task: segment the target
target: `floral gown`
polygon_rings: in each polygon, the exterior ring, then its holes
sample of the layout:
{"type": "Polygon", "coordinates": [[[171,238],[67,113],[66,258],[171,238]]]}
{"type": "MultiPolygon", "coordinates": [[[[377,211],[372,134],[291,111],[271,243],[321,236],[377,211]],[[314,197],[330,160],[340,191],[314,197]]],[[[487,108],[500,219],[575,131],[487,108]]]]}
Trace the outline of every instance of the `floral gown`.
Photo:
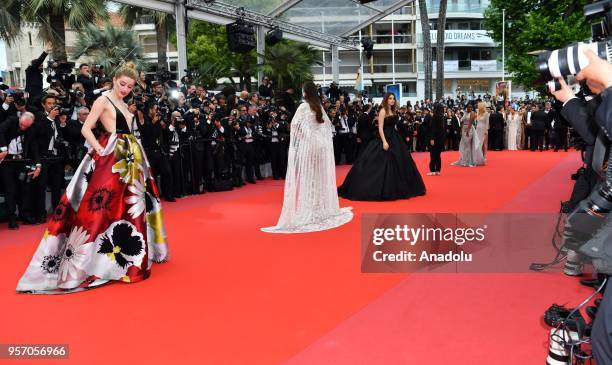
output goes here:
{"type": "Polygon", "coordinates": [[[65,293],[88,289],[113,281],[132,283],[146,279],[150,274],[152,262],[165,262],[168,257],[168,248],[163,224],[159,194],[142,146],[130,131],[123,113],[114,105],[117,117],[115,133],[102,135],[98,140],[105,150],[100,154],[87,154],[81,163],[49,222],[43,237],[30,263],[18,284],[16,291],[45,294],[65,293]]]}

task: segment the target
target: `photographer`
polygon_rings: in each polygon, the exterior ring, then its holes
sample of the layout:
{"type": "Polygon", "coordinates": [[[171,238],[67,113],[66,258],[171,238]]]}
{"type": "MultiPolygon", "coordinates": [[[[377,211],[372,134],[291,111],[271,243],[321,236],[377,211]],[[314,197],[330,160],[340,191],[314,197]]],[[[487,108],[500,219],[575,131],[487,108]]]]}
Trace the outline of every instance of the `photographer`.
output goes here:
{"type": "Polygon", "coordinates": [[[263,78],[262,83],[259,87],[258,90],[259,95],[264,98],[273,98],[274,96],[273,88],[272,83],[268,77],[267,76],[263,78]]]}
{"type": "Polygon", "coordinates": [[[93,78],[90,72],[90,67],[88,63],[84,63],[79,66],[79,74],[77,77],[76,81],[82,85],[86,94],[92,93],[94,89],[95,83],[93,78]]]}
{"type": "Polygon", "coordinates": [[[112,80],[108,78],[102,78],[100,81],[100,87],[86,94],[87,105],[91,105],[102,93],[111,89],[112,87],[112,80]]]}
{"type": "Polygon", "coordinates": [[[205,180],[204,177],[204,172],[209,171],[206,165],[207,161],[205,156],[210,153],[209,142],[206,140],[210,138],[210,127],[200,112],[199,108],[194,108],[184,115],[191,131],[191,149],[193,157],[193,176],[195,193],[200,194],[204,193],[206,187],[210,186],[210,181],[207,173],[205,180]],[[203,187],[200,186],[204,180],[203,187]]]}
{"type": "Polygon", "coordinates": [[[27,67],[25,71],[26,79],[26,84],[25,91],[28,93],[31,100],[35,100],[41,96],[43,88],[43,63],[51,49],[51,45],[52,44],[48,43],[39,58],[32,60],[31,64],[27,67]]]}
{"type": "MultiPolygon", "coordinates": [[[[595,111],[600,104],[601,99],[599,95],[588,99],[588,100],[577,97],[564,80],[560,79],[561,89],[553,93],[556,99],[564,104],[561,112],[561,116],[570,123],[572,127],[579,135],[585,143],[585,151],[583,160],[584,166],[579,172],[569,201],[567,206],[564,210],[568,212],[574,209],[579,202],[587,197],[600,179],[601,172],[596,172],[597,168],[601,169],[601,165],[594,169],[593,162],[593,155],[598,137],[599,128],[595,121],[594,117],[595,111]]],[[[605,137],[601,135],[598,150],[604,148],[602,139],[605,137]]]]}
{"type": "Polygon", "coordinates": [[[0,175],[5,191],[5,198],[9,216],[8,229],[18,229],[16,212],[17,204],[19,208],[19,215],[25,223],[36,223],[36,219],[31,215],[34,213],[32,199],[37,198],[32,191],[32,180],[37,179],[41,172],[41,163],[38,151],[38,144],[33,126],[35,117],[32,113],[26,112],[19,119],[13,116],[0,125],[0,175]]]}
{"type": "Polygon", "coordinates": [[[173,193],[173,185],[172,172],[168,157],[168,148],[164,134],[164,128],[161,127],[163,123],[161,114],[158,110],[158,104],[150,103],[146,108],[139,126],[142,144],[149,162],[151,166],[152,172],[155,177],[161,177],[162,194],[167,202],[176,202],[173,193]]]}
{"type": "Polygon", "coordinates": [[[274,115],[267,124],[264,132],[268,143],[268,149],[270,153],[271,164],[273,180],[284,179],[285,175],[283,172],[283,161],[287,159],[287,155],[284,146],[285,143],[288,138],[289,132],[286,125],[281,125],[275,113],[274,115]]]}
{"type": "Polygon", "coordinates": [[[57,121],[60,114],[63,110],[56,104],[56,98],[51,95],[47,95],[42,98],[42,103],[43,111],[37,114],[35,126],[37,131],[38,148],[43,161],[41,177],[38,181],[40,185],[38,188],[39,197],[37,202],[40,214],[34,218],[37,218],[42,222],[46,221],[46,190],[48,185],[51,191],[51,204],[54,208],[58,205],[61,197],[61,191],[64,186],[64,172],[63,159],[65,155],[65,149],[64,139],[57,121]]]}
{"type": "Polygon", "coordinates": [[[0,123],[1,123],[7,119],[8,117],[13,116],[17,114],[17,109],[14,102],[15,100],[13,93],[14,92],[9,90],[3,100],[0,110],[0,123]]]}
{"type": "MultiPolygon", "coordinates": [[[[597,122],[606,136],[608,147],[612,133],[612,65],[598,57],[591,51],[587,51],[586,54],[590,64],[577,75],[577,80],[587,80],[587,84],[590,90],[601,96],[601,104],[597,109],[595,114],[597,122]]],[[[593,351],[597,364],[608,364],[612,363],[612,290],[606,290],[595,319],[593,325],[591,336],[593,351]]],[[[608,170],[606,181],[600,189],[599,194],[607,195],[612,189],[612,173],[608,170]]],[[[596,172],[600,172],[598,163],[594,168],[596,172]]],[[[611,245],[609,241],[604,244],[611,245]]],[[[606,216],[610,213],[604,213],[606,216]]],[[[593,213],[600,215],[598,212],[593,213]]]]}

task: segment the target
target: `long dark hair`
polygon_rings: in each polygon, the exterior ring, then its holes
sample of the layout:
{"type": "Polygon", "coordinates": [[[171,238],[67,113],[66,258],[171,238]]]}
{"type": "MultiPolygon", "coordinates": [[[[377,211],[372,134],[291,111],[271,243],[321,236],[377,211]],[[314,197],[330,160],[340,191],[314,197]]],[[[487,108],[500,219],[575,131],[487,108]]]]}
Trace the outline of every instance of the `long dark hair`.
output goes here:
{"type": "Polygon", "coordinates": [[[444,111],[445,107],[445,105],[441,103],[437,103],[434,107],[433,119],[434,123],[438,124],[439,125],[444,125],[445,115],[444,111]]]}
{"type": "Polygon", "coordinates": [[[312,111],[315,112],[317,122],[324,123],[322,112],[321,100],[318,94],[316,85],[311,81],[306,81],[303,86],[304,94],[304,99],[309,105],[312,111]]]}
{"type": "Polygon", "coordinates": [[[381,108],[385,110],[385,115],[388,116],[395,113],[397,106],[398,101],[393,93],[387,92],[384,96],[381,104],[381,108]],[[392,95],[395,101],[394,105],[392,106],[389,105],[388,100],[392,95]]]}

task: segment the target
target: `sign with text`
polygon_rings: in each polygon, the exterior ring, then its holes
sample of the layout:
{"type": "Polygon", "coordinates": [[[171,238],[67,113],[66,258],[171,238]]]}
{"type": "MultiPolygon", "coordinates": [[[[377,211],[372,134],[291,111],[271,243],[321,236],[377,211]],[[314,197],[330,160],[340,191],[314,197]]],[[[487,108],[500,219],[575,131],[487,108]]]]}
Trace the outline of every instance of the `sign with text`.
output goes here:
{"type": "Polygon", "coordinates": [[[563,230],[558,214],[538,213],[414,213],[410,214],[363,214],[361,222],[361,272],[366,273],[410,272],[479,273],[519,273],[530,272],[530,264],[550,261],[557,254],[550,243],[552,235],[558,230],[563,230]]]}
{"type": "MultiPolygon", "coordinates": [[[[486,30],[445,30],[445,44],[454,43],[468,43],[489,44],[494,43],[493,39],[489,36],[486,30]]],[[[433,29],[430,33],[432,43],[435,44],[437,41],[437,31],[433,29]]]]}

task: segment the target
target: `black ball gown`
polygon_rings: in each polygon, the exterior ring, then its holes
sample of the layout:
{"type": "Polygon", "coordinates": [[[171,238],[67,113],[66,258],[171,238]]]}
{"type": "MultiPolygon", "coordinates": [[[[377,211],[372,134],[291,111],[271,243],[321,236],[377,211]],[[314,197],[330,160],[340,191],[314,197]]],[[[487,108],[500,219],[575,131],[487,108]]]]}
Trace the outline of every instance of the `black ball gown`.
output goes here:
{"type": "Polygon", "coordinates": [[[390,148],[385,152],[380,136],[370,141],[351,168],[343,183],[338,189],[338,195],[349,200],[372,201],[382,201],[404,199],[424,195],[426,191],[422,178],[412,158],[407,144],[396,129],[399,118],[396,114],[385,117],[383,131],[390,148]]]}

